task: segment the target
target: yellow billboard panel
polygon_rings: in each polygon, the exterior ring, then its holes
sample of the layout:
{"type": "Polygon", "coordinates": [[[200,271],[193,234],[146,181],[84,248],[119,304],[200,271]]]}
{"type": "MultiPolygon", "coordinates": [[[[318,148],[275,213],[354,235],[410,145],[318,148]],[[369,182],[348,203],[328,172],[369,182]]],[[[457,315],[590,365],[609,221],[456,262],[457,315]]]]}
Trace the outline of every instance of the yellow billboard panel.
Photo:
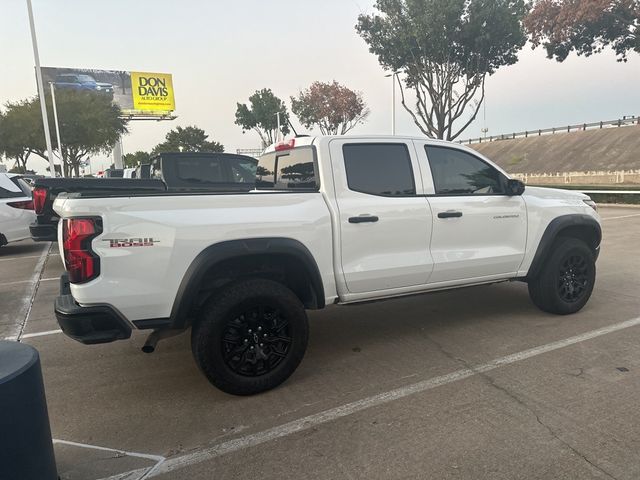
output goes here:
{"type": "Polygon", "coordinates": [[[131,86],[133,101],[133,109],[139,111],[171,111],[175,110],[175,104],[174,93],[171,74],[142,72],[131,72],[131,86]]]}

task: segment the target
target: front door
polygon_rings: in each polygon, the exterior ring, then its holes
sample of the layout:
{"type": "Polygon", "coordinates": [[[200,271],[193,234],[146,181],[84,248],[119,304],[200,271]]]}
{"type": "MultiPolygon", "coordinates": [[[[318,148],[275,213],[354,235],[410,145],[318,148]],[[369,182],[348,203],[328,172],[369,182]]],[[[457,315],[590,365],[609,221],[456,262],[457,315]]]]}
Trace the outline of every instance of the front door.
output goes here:
{"type": "Polygon", "coordinates": [[[476,155],[459,148],[425,143],[416,147],[421,154],[421,166],[427,163],[433,184],[434,194],[428,196],[434,220],[433,232],[430,247],[435,267],[429,283],[488,279],[514,276],[524,258],[527,229],[527,214],[525,202],[521,196],[509,196],[505,192],[507,178],[502,172],[476,155]]]}

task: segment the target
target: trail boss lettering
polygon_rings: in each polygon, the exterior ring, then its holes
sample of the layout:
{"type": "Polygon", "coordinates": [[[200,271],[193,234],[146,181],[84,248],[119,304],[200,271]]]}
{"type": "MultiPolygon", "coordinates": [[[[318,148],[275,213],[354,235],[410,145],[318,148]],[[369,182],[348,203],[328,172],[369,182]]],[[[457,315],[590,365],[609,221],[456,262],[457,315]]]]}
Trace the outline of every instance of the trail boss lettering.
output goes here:
{"type": "Polygon", "coordinates": [[[143,238],[137,237],[139,238],[115,239],[105,239],[101,240],[109,243],[110,248],[131,247],[142,247],[153,246],[154,244],[159,242],[159,240],[155,240],[152,238],[143,238]]]}

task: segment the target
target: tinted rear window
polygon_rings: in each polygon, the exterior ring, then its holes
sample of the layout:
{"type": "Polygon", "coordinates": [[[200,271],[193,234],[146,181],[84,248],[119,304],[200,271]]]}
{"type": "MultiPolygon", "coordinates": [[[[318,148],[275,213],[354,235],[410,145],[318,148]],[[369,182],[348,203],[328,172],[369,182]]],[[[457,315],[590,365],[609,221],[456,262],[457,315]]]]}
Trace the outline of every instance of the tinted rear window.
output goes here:
{"type": "Polygon", "coordinates": [[[278,152],[270,152],[260,157],[256,173],[256,188],[295,189],[309,189],[316,190],[319,188],[319,184],[315,161],[315,149],[311,146],[306,146],[278,152]]]}
{"type": "MultiPolygon", "coordinates": [[[[211,185],[245,185],[252,188],[255,183],[257,160],[247,156],[227,154],[204,155],[168,156],[162,159],[162,176],[170,186],[185,187],[194,187],[201,186],[205,188],[211,185]]],[[[159,173],[157,169],[158,162],[154,161],[152,175],[157,178],[159,173]]]]}

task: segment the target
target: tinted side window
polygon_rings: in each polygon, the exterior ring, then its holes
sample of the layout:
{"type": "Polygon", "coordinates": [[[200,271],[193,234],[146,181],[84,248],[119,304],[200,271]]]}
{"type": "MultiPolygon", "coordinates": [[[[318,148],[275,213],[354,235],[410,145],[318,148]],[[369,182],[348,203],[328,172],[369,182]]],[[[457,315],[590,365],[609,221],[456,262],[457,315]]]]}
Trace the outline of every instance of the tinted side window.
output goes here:
{"type": "Polygon", "coordinates": [[[26,195],[22,192],[20,192],[10,191],[4,188],[0,187],[0,198],[13,198],[22,197],[26,195]]]}
{"type": "Polygon", "coordinates": [[[260,157],[256,172],[256,188],[273,188],[275,184],[275,164],[276,158],[275,154],[268,154],[260,157]]]}
{"type": "Polygon", "coordinates": [[[289,150],[270,152],[259,157],[256,173],[256,187],[262,189],[275,188],[279,190],[299,189],[316,190],[320,187],[315,165],[315,149],[311,146],[301,146],[289,150]]]}
{"type": "Polygon", "coordinates": [[[415,194],[415,185],[408,148],[405,144],[370,144],[343,144],[343,153],[347,178],[349,189],[363,193],[386,196],[403,196],[415,194]]]}
{"type": "Polygon", "coordinates": [[[278,156],[277,167],[277,188],[284,188],[288,189],[303,188],[303,189],[316,188],[316,180],[313,160],[306,157],[302,158],[288,154],[278,156]]]}
{"type": "Polygon", "coordinates": [[[177,179],[186,182],[202,183],[203,182],[210,183],[223,182],[227,180],[224,174],[223,162],[221,158],[193,157],[176,158],[175,161],[177,179]]]}
{"type": "Polygon", "coordinates": [[[28,183],[24,180],[20,178],[15,178],[15,176],[12,180],[21,190],[25,196],[32,196],[32,190],[28,183]]]}
{"type": "Polygon", "coordinates": [[[498,194],[504,193],[501,173],[490,165],[472,155],[460,150],[445,147],[425,146],[426,151],[433,178],[436,194],[463,195],[498,194]]]}
{"type": "Polygon", "coordinates": [[[232,181],[238,183],[246,183],[255,184],[257,160],[249,157],[236,157],[229,161],[229,165],[231,170],[232,181]]]}
{"type": "Polygon", "coordinates": [[[162,180],[161,163],[161,162],[160,158],[155,158],[150,165],[150,169],[149,178],[158,179],[162,180]]]}

